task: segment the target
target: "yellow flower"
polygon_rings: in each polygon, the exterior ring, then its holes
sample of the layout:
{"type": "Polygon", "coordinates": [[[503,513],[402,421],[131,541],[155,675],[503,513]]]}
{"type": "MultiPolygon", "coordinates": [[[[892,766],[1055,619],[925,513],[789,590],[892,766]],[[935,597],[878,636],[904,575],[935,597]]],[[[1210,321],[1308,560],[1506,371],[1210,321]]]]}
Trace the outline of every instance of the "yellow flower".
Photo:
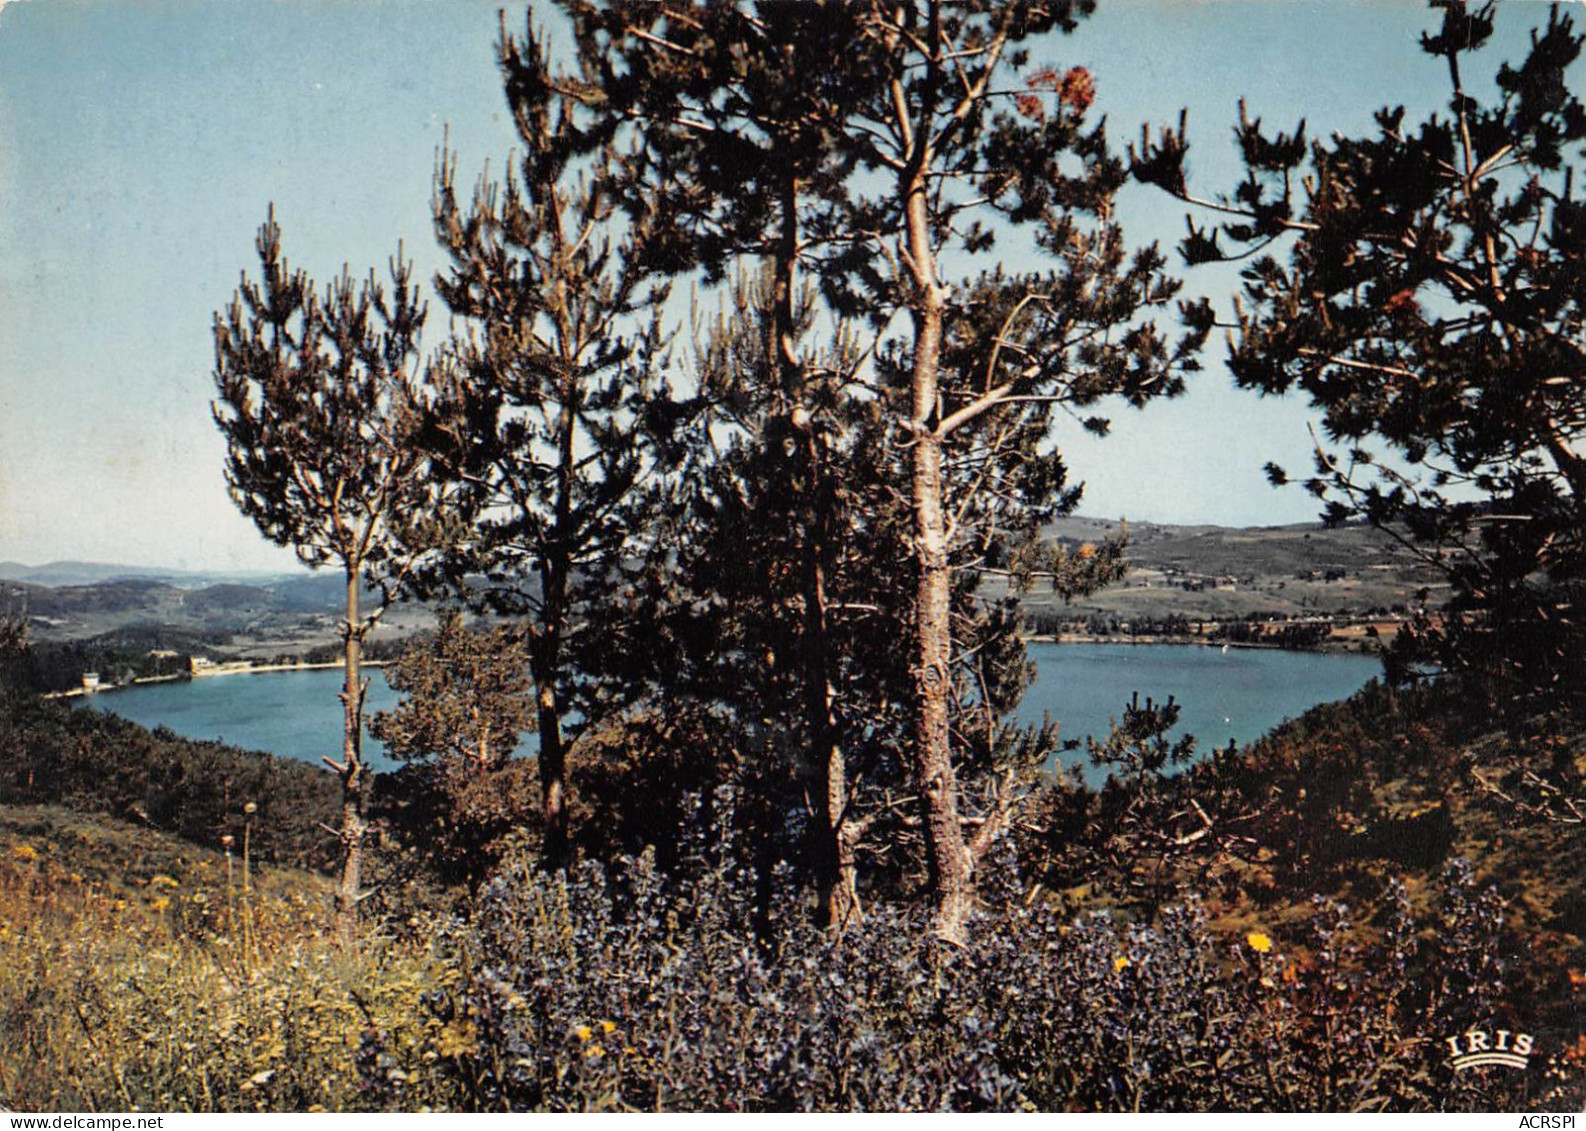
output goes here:
{"type": "Polygon", "coordinates": [[[1120,972],[1127,968],[1131,965],[1131,961],[1126,955],[1120,955],[1115,958],[1113,964],[1116,972],[1120,972]]]}
{"type": "Polygon", "coordinates": [[[578,1025],[572,1031],[574,1036],[581,1041],[588,1041],[592,1035],[592,1029],[586,1025],[578,1025]]]}
{"type": "Polygon", "coordinates": [[[169,908],[171,902],[169,898],[161,896],[151,901],[151,909],[156,912],[163,912],[169,908]]]}
{"type": "Polygon", "coordinates": [[[1272,947],[1272,940],[1266,933],[1254,931],[1247,934],[1246,939],[1248,945],[1257,952],[1263,954],[1268,953],[1272,947]]]}
{"type": "Polygon", "coordinates": [[[11,850],[11,855],[16,859],[26,861],[33,861],[38,859],[39,855],[38,850],[31,845],[25,843],[14,845],[11,850]]]}
{"type": "Polygon", "coordinates": [[[615,1031],[617,1026],[613,1021],[607,1020],[601,1020],[599,1024],[602,1032],[608,1035],[615,1031]]]}
{"type": "Polygon", "coordinates": [[[457,1057],[473,1053],[477,1048],[477,1028],[471,1020],[449,1022],[442,1030],[436,1043],[436,1050],[442,1057],[457,1057]]]}

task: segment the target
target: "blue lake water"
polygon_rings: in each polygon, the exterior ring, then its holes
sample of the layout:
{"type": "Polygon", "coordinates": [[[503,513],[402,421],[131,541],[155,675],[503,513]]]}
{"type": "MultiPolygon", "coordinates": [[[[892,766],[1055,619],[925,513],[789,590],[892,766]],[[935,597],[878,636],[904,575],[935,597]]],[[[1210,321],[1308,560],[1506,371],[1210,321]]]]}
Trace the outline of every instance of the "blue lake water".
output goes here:
{"type": "MultiPolygon", "coordinates": [[[[1038,723],[1046,712],[1059,721],[1063,739],[1104,736],[1135,690],[1160,702],[1172,694],[1183,709],[1178,733],[1194,734],[1203,752],[1230,741],[1249,742],[1314,705],[1348,697],[1381,671],[1377,660],[1367,657],[1263,650],[1161,645],[1142,646],[1032,643],[1029,650],[1039,672],[1018,713],[1023,720],[1038,723]]],[[[339,756],[341,727],[340,671],[313,671],[208,677],[186,682],[141,686],[94,696],[90,704],[149,727],[163,726],[188,738],[223,740],[231,745],[319,763],[323,755],[339,756]]],[[[370,670],[369,713],[393,707],[399,701],[378,670],[370,670]]],[[[365,753],[374,770],[395,768],[376,741],[366,738],[365,753]]],[[[522,752],[534,750],[531,734],[522,752]]],[[[1082,762],[1083,751],[1069,757],[1082,762]]]]}
{"type": "MultiPolygon", "coordinates": [[[[1181,709],[1179,725],[1169,736],[1193,735],[1203,754],[1234,741],[1243,746],[1316,705],[1348,698],[1382,671],[1380,661],[1369,656],[1181,645],[1067,644],[1031,643],[1028,650],[1037,667],[1036,681],[1027,692],[1017,715],[1026,722],[1039,723],[1046,711],[1059,722],[1061,739],[1106,738],[1112,717],[1120,717],[1134,691],[1163,704],[1171,694],[1181,709]]],[[[1064,762],[1087,764],[1083,749],[1064,756],[1064,762]]],[[[1093,782],[1105,775],[1093,772],[1086,775],[1093,782]]]]}
{"type": "MultiPolygon", "coordinates": [[[[343,673],[333,668],[302,671],[219,675],[178,682],[141,685],[72,701],[122,716],[148,728],[163,726],[187,738],[220,740],[234,746],[322,764],[322,757],[341,758],[343,709],[337,696],[343,684],[343,673]]],[[[401,698],[389,687],[380,669],[367,669],[370,684],[365,715],[394,708],[401,698]]],[[[382,745],[366,734],[364,741],[365,760],[377,771],[396,769],[396,763],[385,757],[382,745]]]]}

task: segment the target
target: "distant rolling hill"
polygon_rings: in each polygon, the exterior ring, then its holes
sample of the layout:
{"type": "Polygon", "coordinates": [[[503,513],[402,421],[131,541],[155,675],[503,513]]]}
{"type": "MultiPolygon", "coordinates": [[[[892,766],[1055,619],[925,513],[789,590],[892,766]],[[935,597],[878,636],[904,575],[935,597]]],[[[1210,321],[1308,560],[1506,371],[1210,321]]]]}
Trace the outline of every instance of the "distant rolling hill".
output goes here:
{"type": "Polygon", "coordinates": [[[51,562],[40,566],[31,566],[11,561],[0,562],[0,581],[16,581],[43,587],[86,586],[121,580],[156,580],[177,588],[192,589],[226,583],[270,585],[308,575],[249,571],[192,571],[120,564],[68,560],[51,562]]]}
{"type": "MultiPolygon", "coordinates": [[[[271,575],[263,585],[230,581],[200,585],[206,575],[176,572],[154,576],[124,576],[121,568],[96,564],[92,571],[103,571],[108,578],[80,584],[42,584],[35,580],[0,579],[0,615],[25,616],[32,639],[42,642],[83,641],[106,636],[147,635],[149,630],[160,630],[188,641],[205,641],[219,654],[269,656],[300,651],[335,640],[345,591],[341,578],[327,574],[271,575]]],[[[431,613],[419,606],[395,610],[386,620],[402,632],[431,623],[431,613]]],[[[24,576],[67,577],[74,571],[40,567],[24,576]]]]}
{"type": "MultiPolygon", "coordinates": [[[[1447,589],[1445,578],[1387,535],[1369,526],[1351,525],[1330,529],[1317,524],[1243,528],[1129,523],[1127,556],[1133,567],[1124,581],[1066,606],[1058,596],[1036,590],[1023,601],[1029,610],[1123,617],[1183,615],[1192,618],[1222,619],[1257,616],[1301,617],[1326,614],[1360,615],[1377,610],[1399,610],[1420,602],[1423,590],[1430,605],[1439,604],[1447,589]]],[[[1054,524],[1047,533],[1068,543],[1098,541],[1121,530],[1121,523],[1071,517],[1054,524]]]]}
{"type": "MultiPolygon", "coordinates": [[[[1418,601],[1424,589],[1436,605],[1442,579],[1382,533],[1360,525],[1328,530],[1317,524],[1251,528],[1133,523],[1128,525],[1131,572],[1121,583],[1069,605],[1039,587],[1022,599],[1027,611],[1067,616],[1235,618],[1256,614],[1289,617],[1401,609],[1418,601]]],[[[239,654],[263,655],[332,639],[345,591],[334,571],[275,575],[210,573],[84,562],[57,562],[38,567],[0,563],[0,614],[27,613],[35,639],[80,640],[110,632],[158,626],[229,642],[239,654]]],[[[1071,544],[1100,540],[1121,530],[1117,521],[1067,517],[1052,526],[1047,534],[1071,544]]],[[[386,622],[402,632],[430,624],[431,612],[418,605],[395,609],[386,622]]]]}

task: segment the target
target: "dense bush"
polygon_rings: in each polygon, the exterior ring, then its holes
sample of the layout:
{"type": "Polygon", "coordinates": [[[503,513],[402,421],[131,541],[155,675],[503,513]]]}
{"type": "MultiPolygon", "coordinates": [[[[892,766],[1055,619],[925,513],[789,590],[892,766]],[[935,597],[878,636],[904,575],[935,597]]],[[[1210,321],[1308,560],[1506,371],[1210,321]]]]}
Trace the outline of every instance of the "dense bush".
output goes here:
{"type": "Polygon", "coordinates": [[[1237,898],[1281,902],[1302,891],[1348,892],[1375,902],[1384,868],[1430,877],[1456,852],[1481,853],[1491,870],[1499,859],[1481,843],[1497,837],[1510,844],[1549,838],[1572,843],[1566,825],[1536,822],[1526,837],[1503,836],[1521,813],[1512,806],[1493,808],[1472,775],[1478,772],[1503,781],[1521,777],[1566,798],[1578,796],[1581,771],[1573,762],[1581,744],[1549,721],[1495,716],[1467,684],[1440,683],[1404,690],[1373,681],[1348,701],[1319,705],[1246,747],[1213,749],[1176,774],[1153,773],[1183,759],[1156,735],[1130,733],[1131,711],[1107,744],[1092,744],[1092,758],[1110,768],[1112,776],[1100,789],[1087,789],[1060,777],[1046,782],[1027,805],[1020,831],[1022,860],[1051,889],[1085,886],[1155,900],[1187,886],[1210,898],[1217,875],[1237,898]]]}
{"type": "Polygon", "coordinates": [[[471,975],[429,997],[429,1007],[454,1039],[434,1063],[473,1108],[745,1110],[832,1109],[1440,1109],[1506,1104],[1561,1086],[1559,1066],[1452,1072],[1444,1039],[1472,1027],[1526,1029],[1503,999],[1499,904],[1471,887],[1468,867],[1449,869],[1436,922],[1414,924],[1403,887],[1394,887],[1377,941],[1361,945],[1343,907],[1318,900],[1306,936],[1286,945],[1263,932],[1219,938],[1193,903],[1168,911],[1149,926],[1095,914],[1074,921],[1041,900],[1025,901],[1008,853],[1002,854],[970,949],[945,949],[931,939],[918,908],[883,904],[841,938],[815,930],[785,875],[773,878],[769,903],[756,902],[757,879],[732,862],[740,855],[726,830],[691,842],[691,869],[663,874],[646,857],[551,877],[523,861],[505,868],[481,896],[471,975]]]}
{"type": "MultiPolygon", "coordinates": [[[[538,844],[539,788],[536,762],[531,758],[515,758],[480,773],[453,760],[406,765],[394,773],[376,775],[372,791],[371,815],[379,821],[398,855],[410,856],[412,867],[401,871],[428,874],[424,877],[446,887],[475,886],[497,867],[510,845],[538,844]]],[[[387,852],[382,863],[389,868],[392,853],[387,852]]]]}

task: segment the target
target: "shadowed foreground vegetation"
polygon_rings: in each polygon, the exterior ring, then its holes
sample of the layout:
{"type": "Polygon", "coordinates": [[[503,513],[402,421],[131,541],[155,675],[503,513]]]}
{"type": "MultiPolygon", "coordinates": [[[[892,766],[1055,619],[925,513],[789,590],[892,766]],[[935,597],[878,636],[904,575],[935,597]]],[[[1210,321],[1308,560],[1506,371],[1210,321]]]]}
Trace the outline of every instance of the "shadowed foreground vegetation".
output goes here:
{"type": "MultiPolygon", "coordinates": [[[[0,1095],[15,1108],[52,1110],[327,1110],[1250,1109],[1449,1109],[1580,1102],[1584,1043],[1575,1029],[1581,907],[1579,826],[1533,819],[1517,828],[1514,802],[1469,787],[1473,776],[1518,790],[1526,728],[1492,731],[1431,692],[1398,698],[1374,687],[1349,704],[1320,708],[1242,754],[1226,753],[1177,777],[1089,792],[1054,782],[1018,837],[1004,840],[983,888],[974,949],[945,948],[923,929],[919,904],[877,900],[862,923],[837,936],[815,927],[794,871],[762,859],[740,830],[753,824],[733,786],[677,798],[679,838],[656,851],[545,873],[528,833],[491,848],[500,864],[471,901],[456,887],[455,860],[422,861],[422,834],[389,817],[379,837],[382,885],[352,947],[338,939],[327,875],[259,865],[256,845],[291,860],[280,832],[299,768],[332,803],[335,780],[303,766],[249,781],[253,812],[232,792],[229,852],[212,830],[185,839],[99,814],[125,804],[129,786],[68,790],[72,806],[6,804],[0,816],[0,1095]],[[1531,1067],[1450,1070],[1445,1038],[1474,1026],[1534,1034],[1531,1067]],[[1175,848],[1139,833],[1193,798],[1219,831],[1175,848]]],[[[89,781],[71,760],[92,743],[39,745],[34,764],[52,779],[89,781]]],[[[255,756],[209,752],[232,773],[267,764],[255,756]]]]}

